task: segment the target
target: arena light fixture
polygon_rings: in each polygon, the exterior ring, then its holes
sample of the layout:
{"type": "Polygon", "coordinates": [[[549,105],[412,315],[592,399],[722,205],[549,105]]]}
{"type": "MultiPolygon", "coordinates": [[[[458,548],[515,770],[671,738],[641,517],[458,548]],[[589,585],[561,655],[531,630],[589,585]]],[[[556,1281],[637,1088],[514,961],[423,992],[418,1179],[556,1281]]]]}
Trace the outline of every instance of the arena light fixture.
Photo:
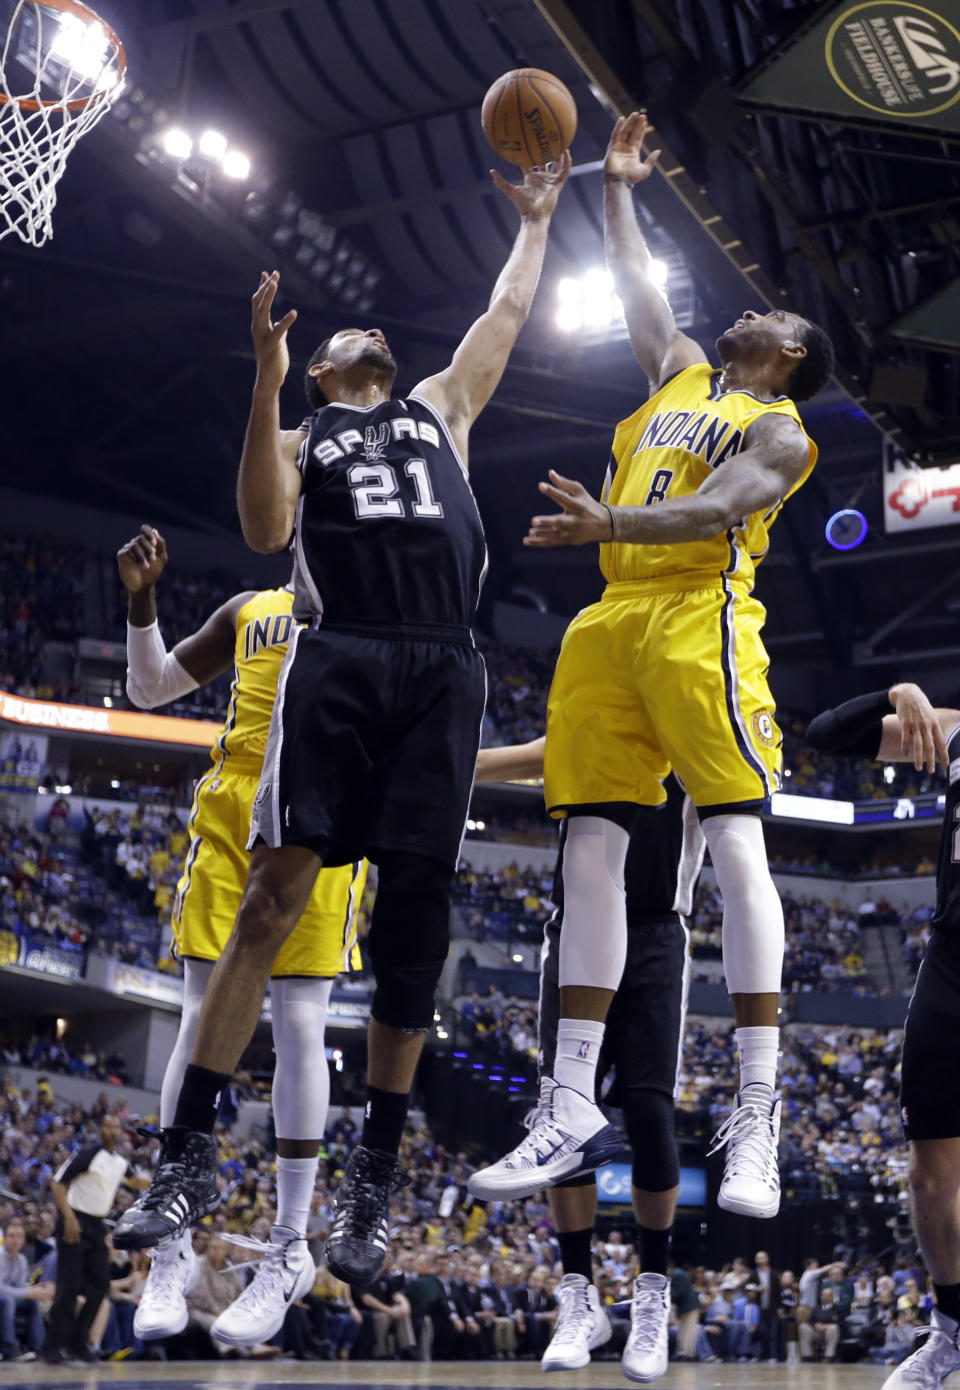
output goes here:
{"type": "Polygon", "coordinates": [[[237,150],[229,150],[223,157],[221,167],[225,176],[238,181],[246,180],[250,176],[251,162],[248,156],[237,150]]]}
{"type": "Polygon", "coordinates": [[[894,766],[890,765],[886,765],[883,769],[883,781],[888,785],[894,782],[896,775],[896,770],[894,766]]]}
{"type": "Polygon", "coordinates": [[[193,150],[193,142],[187,132],[178,127],[170,127],[161,138],[161,146],[166,155],[181,161],[189,159],[193,150]]]}
{"type": "Polygon", "coordinates": [[[59,17],[59,29],[50,47],[48,57],[55,59],[91,81],[101,77],[108,44],[107,36],[101,24],[93,24],[68,11],[62,11],[59,17]]]}
{"type": "Polygon", "coordinates": [[[523,957],[521,953],[514,953],[512,956],[512,960],[514,963],[521,964],[523,963],[523,957]]]}
{"type": "Polygon", "coordinates": [[[222,160],[227,153],[228,147],[227,138],[221,132],[208,128],[201,136],[198,143],[199,153],[205,157],[216,160],[222,160]]]}
{"type": "Polygon", "coordinates": [[[558,305],[555,318],[556,325],[561,331],[573,333],[583,329],[605,332],[622,317],[622,306],[614,290],[612,277],[606,267],[593,267],[578,278],[564,277],[557,284],[558,305]]]}

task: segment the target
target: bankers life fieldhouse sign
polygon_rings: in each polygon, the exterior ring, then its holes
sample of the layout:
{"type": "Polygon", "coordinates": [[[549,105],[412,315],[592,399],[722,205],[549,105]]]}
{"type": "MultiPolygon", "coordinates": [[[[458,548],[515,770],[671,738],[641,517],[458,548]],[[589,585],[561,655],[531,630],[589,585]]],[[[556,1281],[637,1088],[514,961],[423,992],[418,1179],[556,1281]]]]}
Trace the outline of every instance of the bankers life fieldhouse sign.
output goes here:
{"type": "Polygon", "coordinates": [[[937,0],[927,5],[904,0],[848,0],[825,13],[787,42],[739,89],[742,100],[828,116],[926,127],[960,133],[960,0],[937,0]]]}

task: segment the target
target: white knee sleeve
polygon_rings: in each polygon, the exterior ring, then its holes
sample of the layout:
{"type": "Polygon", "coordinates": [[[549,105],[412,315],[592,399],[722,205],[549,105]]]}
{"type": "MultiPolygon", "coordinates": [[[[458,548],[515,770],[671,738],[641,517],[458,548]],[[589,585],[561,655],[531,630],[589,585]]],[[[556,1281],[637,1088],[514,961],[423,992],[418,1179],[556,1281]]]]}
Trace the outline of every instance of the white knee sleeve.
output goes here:
{"type": "Polygon", "coordinates": [[[179,1031],[165,1070],[161,1088],[160,1121],[162,1127],[172,1126],[186,1067],[190,1060],[199,1024],[205,990],[214,968],[214,962],[188,959],[184,963],[184,993],[179,1031]]]}
{"type": "Polygon", "coordinates": [[[703,829],[723,901],[722,947],[724,970],[729,993],[766,994],[780,991],[784,949],[784,922],[781,902],[769,872],[760,817],[738,814],[726,814],[704,818],[703,829]]]}
{"type": "Polygon", "coordinates": [[[599,817],[578,815],[568,818],[562,857],[563,915],[558,958],[560,986],[582,986],[616,990],[622,976],[626,958],[627,928],[624,883],[624,864],[629,841],[628,833],[611,821],[599,817]]]}
{"type": "Polygon", "coordinates": [[[330,1095],[330,1078],[325,1053],[325,1026],[333,980],[325,978],[287,978],[271,981],[272,1026],[276,1061],[272,1092],[275,1127],[278,1139],[321,1140],[325,1131],[330,1095]]]}

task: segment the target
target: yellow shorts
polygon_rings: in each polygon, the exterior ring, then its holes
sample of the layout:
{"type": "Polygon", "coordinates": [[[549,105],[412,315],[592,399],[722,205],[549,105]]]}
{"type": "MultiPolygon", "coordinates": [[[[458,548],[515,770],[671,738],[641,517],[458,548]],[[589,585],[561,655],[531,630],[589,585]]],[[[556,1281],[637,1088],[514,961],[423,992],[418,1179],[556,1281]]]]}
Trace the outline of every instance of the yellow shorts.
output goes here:
{"type": "Polygon", "coordinates": [[[698,808],[756,807],[780,786],[782,735],[774,720],[774,705],[766,679],[769,661],[760,636],[766,610],[742,586],[730,580],[708,585],[686,578],[609,585],[600,602],[580,612],[565,634],[549,697],[544,781],[547,809],[556,817],[573,805],[620,802],[656,805],[665,801],[662,781],[672,768],[698,808]]]}
{"type": "MultiPolygon", "coordinates": [[[[178,956],[218,960],[231,933],[241,901],[250,857],[245,847],[260,775],[231,772],[217,776],[211,772],[198,783],[189,823],[190,841],[171,916],[174,942],[178,956]]],[[[321,870],[305,913],[275,959],[271,976],[335,976],[343,970],[360,968],[360,953],[356,942],[357,916],[369,865],[365,862],[321,870]]]]}

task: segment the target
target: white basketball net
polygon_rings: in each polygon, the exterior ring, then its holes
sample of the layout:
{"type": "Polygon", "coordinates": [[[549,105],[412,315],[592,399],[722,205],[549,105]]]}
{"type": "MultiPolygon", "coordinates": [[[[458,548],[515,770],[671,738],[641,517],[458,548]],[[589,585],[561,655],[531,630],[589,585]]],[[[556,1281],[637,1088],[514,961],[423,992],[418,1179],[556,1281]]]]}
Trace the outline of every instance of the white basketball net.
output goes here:
{"type": "Polygon", "coordinates": [[[13,232],[25,243],[40,247],[51,235],[57,186],[76,141],[100,120],[122,89],[125,64],[124,48],[108,25],[78,0],[58,0],[47,5],[40,0],[7,0],[10,16],[0,56],[0,239],[13,232]]]}

